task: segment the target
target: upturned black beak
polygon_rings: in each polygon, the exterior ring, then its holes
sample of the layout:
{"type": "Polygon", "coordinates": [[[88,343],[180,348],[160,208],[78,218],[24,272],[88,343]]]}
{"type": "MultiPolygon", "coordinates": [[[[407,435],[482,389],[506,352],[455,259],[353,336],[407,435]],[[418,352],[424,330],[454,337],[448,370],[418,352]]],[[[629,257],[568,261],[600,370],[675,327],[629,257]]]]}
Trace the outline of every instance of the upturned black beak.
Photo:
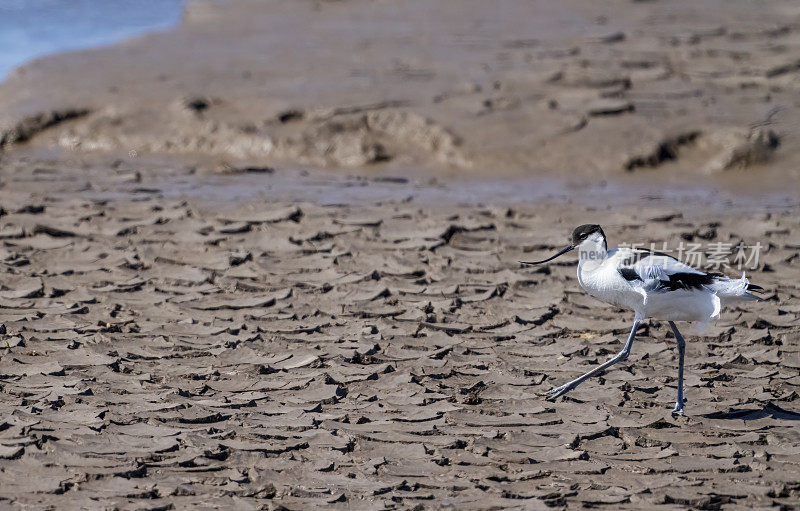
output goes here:
{"type": "Polygon", "coordinates": [[[552,260],[566,253],[571,251],[575,248],[573,245],[569,245],[554,255],[544,260],[532,262],[520,261],[521,264],[532,265],[536,265],[544,263],[552,260]]]}

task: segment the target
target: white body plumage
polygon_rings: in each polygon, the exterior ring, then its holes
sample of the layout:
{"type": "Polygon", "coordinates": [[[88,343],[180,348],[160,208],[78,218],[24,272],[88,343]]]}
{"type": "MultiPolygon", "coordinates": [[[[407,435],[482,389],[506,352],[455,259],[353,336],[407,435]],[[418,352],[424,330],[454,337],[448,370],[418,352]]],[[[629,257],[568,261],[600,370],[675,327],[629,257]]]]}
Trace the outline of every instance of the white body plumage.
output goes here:
{"type": "Polygon", "coordinates": [[[577,274],[580,285],[592,296],[602,301],[633,310],[639,319],[650,318],[675,321],[687,321],[703,323],[718,318],[722,307],[735,300],[759,299],[747,291],[749,283],[744,275],[739,279],[733,279],[720,275],[701,272],[667,255],[629,248],[607,250],[604,236],[596,231],[578,246],[580,256],[577,274]]]}

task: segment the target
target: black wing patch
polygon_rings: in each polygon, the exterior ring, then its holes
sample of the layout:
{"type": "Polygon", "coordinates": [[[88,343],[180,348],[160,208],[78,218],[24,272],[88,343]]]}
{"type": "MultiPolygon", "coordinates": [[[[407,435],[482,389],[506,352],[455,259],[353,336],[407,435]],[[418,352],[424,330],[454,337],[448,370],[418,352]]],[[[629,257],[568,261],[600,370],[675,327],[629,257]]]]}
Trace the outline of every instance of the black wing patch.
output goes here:
{"type": "Polygon", "coordinates": [[[675,273],[668,276],[667,280],[660,279],[658,289],[667,291],[700,289],[704,286],[712,284],[717,278],[722,276],[722,274],[716,273],[675,273]]]}
{"type": "Polygon", "coordinates": [[[638,273],[632,268],[624,267],[617,270],[623,278],[627,281],[642,280],[638,273]]]}

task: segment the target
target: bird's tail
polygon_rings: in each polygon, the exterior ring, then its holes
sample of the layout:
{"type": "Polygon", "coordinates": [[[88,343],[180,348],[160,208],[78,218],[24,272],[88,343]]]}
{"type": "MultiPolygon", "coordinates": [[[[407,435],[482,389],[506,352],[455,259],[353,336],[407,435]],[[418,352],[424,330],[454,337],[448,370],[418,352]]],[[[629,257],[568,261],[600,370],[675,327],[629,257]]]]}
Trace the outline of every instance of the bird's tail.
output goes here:
{"type": "Polygon", "coordinates": [[[743,271],[741,279],[731,279],[727,277],[720,277],[716,279],[714,283],[710,286],[720,298],[725,301],[739,299],[760,301],[763,299],[749,291],[758,293],[765,292],[762,287],[754,284],[750,284],[743,271]]]}

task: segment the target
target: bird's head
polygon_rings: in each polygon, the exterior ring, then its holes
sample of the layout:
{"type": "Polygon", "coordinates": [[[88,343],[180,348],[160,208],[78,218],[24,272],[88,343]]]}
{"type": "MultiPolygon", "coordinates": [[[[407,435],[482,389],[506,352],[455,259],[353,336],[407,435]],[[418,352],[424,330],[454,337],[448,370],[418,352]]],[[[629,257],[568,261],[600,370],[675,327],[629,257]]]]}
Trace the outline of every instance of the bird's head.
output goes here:
{"type": "Polygon", "coordinates": [[[601,227],[596,224],[584,224],[574,229],[569,241],[569,245],[554,255],[544,260],[532,262],[520,262],[523,264],[541,264],[552,260],[564,254],[578,248],[581,259],[595,259],[600,260],[605,258],[607,248],[606,237],[601,227]]]}

